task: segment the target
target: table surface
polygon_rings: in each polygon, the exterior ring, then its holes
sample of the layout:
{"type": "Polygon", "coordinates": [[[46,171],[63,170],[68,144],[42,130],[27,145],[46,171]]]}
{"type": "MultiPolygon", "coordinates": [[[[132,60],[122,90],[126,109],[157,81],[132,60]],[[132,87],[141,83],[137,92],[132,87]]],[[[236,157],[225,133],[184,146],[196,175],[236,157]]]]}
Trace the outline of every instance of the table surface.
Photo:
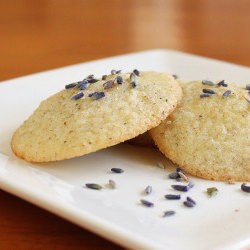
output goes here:
{"type": "MultiPolygon", "coordinates": [[[[0,81],[36,72],[100,58],[131,52],[157,48],[172,49],[227,61],[243,65],[250,66],[250,34],[249,30],[250,16],[250,0],[222,0],[218,1],[204,0],[129,0],[125,1],[119,0],[78,0],[74,1],[66,0],[45,0],[41,1],[25,0],[13,1],[0,1],[0,31],[1,35],[0,44],[0,81]]],[[[62,219],[5,192],[0,190],[0,249],[123,249],[118,246],[62,219]]]]}

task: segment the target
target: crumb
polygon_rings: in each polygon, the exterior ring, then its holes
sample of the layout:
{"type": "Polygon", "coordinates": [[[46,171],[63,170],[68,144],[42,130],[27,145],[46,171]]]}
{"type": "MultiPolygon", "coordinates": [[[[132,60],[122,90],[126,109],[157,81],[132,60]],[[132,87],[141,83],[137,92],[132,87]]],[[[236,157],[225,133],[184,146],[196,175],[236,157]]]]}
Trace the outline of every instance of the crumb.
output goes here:
{"type": "Polygon", "coordinates": [[[235,181],[231,179],[229,179],[227,183],[231,185],[236,183],[235,182],[235,181]]]}
{"type": "Polygon", "coordinates": [[[163,163],[161,162],[157,162],[157,167],[162,168],[160,169],[165,169],[165,167],[163,163]]]}

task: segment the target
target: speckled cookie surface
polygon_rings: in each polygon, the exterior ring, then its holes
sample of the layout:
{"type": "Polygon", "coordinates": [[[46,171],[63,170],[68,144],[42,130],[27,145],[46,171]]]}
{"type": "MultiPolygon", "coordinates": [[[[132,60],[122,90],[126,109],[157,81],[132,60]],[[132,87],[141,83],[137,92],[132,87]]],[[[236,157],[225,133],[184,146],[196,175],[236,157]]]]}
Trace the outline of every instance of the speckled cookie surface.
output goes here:
{"type": "Polygon", "coordinates": [[[185,171],[193,175],[207,179],[220,180],[225,181],[229,180],[242,181],[250,181],[250,103],[246,100],[250,100],[250,95],[244,87],[234,87],[230,84],[226,87],[216,85],[212,86],[207,86],[198,81],[183,84],[183,97],[181,103],[171,115],[157,127],[151,130],[150,133],[159,149],[169,158],[175,163],[182,167],[185,171]],[[203,92],[214,92],[216,94],[202,93],[204,89],[211,89],[203,92]]]}
{"type": "Polygon", "coordinates": [[[61,160],[84,155],[119,143],[132,138],[158,125],[173,111],[182,95],[182,91],[179,85],[172,76],[165,73],[151,72],[141,72],[140,76],[132,75],[129,73],[116,75],[110,75],[104,80],[99,79],[94,83],[88,85],[80,84],[72,88],[65,89],[43,101],[35,111],[13,135],[11,146],[14,153],[19,157],[31,162],[43,162],[61,160]],[[80,85],[84,90],[79,90],[80,85]]]}

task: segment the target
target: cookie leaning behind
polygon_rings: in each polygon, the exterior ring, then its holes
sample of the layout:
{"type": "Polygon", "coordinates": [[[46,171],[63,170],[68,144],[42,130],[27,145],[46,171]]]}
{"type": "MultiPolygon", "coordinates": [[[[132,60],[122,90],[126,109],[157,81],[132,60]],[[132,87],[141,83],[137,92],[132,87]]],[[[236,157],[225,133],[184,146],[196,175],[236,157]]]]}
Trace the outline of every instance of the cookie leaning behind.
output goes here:
{"type": "Polygon", "coordinates": [[[182,95],[182,91],[179,85],[172,76],[165,73],[149,72],[118,74],[112,72],[112,74],[102,79],[94,79],[92,75],[83,81],[69,85],[65,89],[43,101],[40,105],[22,126],[14,133],[11,144],[13,152],[19,157],[31,162],[44,162],[61,160],[84,155],[119,143],[132,138],[160,124],[175,108],[182,95]]]}
{"type": "Polygon", "coordinates": [[[150,133],[159,149],[169,158],[175,163],[182,167],[185,171],[193,175],[207,179],[220,180],[250,181],[250,103],[247,101],[250,97],[247,90],[230,84],[226,87],[226,84],[222,85],[221,82],[212,86],[207,86],[198,81],[183,84],[183,98],[180,104],[172,114],[163,122],[157,127],[151,130],[150,133]]]}

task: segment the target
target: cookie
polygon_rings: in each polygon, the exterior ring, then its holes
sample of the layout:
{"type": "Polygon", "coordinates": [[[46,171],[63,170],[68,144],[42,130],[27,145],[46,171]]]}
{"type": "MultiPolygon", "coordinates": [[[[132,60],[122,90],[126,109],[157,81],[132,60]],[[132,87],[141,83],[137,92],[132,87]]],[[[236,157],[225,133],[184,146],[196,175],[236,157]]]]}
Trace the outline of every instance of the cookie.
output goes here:
{"type": "Polygon", "coordinates": [[[182,95],[182,89],[172,76],[165,73],[155,72],[140,72],[134,69],[133,73],[127,73],[123,74],[119,71],[113,71],[111,75],[103,76],[102,79],[95,79],[93,75],[88,76],[82,81],[66,85],[65,89],[43,101],[40,105],[34,112],[14,134],[12,139],[11,146],[14,153],[19,157],[31,162],[44,162],[62,160],[84,155],[125,141],[135,137],[156,126],[170,114],[175,108],[182,95]]]}
{"type": "MultiPolygon", "coordinates": [[[[156,146],[154,141],[151,136],[149,132],[148,131],[138,136],[127,141],[127,143],[132,145],[146,147],[152,148],[156,148],[156,146]]],[[[181,85],[185,83],[186,81],[179,79],[177,75],[172,75],[181,85]]]]}
{"type": "Polygon", "coordinates": [[[150,133],[161,152],[188,173],[200,177],[207,179],[223,181],[233,180],[238,181],[250,181],[250,95],[247,88],[237,86],[232,84],[228,84],[223,81],[216,83],[208,81],[194,81],[183,85],[183,97],[180,104],[172,114],[163,122],[157,127],[151,130],[150,133]]]}

